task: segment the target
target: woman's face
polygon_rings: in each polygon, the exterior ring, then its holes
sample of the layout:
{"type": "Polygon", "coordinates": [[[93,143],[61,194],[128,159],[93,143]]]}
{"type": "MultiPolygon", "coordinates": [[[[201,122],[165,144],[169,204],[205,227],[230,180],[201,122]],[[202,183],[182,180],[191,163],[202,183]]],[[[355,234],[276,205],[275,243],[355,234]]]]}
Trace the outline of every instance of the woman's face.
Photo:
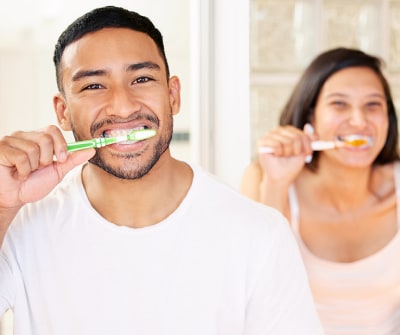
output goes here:
{"type": "Polygon", "coordinates": [[[317,100],[313,122],[314,127],[321,140],[334,140],[340,137],[355,135],[370,138],[369,145],[357,147],[346,146],[337,150],[328,151],[321,153],[320,158],[327,157],[334,158],[344,164],[359,167],[372,164],[382,149],[386,141],[389,123],[387,103],[383,85],[375,72],[368,67],[351,67],[336,72],[326,81],[322,88],[317,100]]]}

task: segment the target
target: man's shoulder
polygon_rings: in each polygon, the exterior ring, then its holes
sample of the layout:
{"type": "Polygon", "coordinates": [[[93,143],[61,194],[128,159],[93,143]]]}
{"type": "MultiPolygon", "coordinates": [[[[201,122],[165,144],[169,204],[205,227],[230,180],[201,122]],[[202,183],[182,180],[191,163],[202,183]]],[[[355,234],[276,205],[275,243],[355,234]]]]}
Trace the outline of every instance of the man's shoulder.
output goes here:
{"type": "Polygon", "coordinates": [[[237,190],[231,186],[226,183],[216,176],[203,170],[201,170],[196,172],[197,183],[201,185],[199,185],[203,194],[212,201],[223,202],[228,202],[232,204],[236,204],[238,207],[231,206],[231,209],[239,208],[241,211],[245,208],[259,212],[262,216],[266,213],[274,215],[281,215],[278,211],[270,207],[257,202],[247,197],[242,194],[237,190]]]}
{"type": "Polygon", "coordinates": [[[276,225],[288,225],[287,221],[279,211],[273,208],[257,202],[243,195],[237,190],[223,182],[217,177],[205,171],[196,171],[198,184],[197,187],[197,201],[202,203],[197,205],[202,208],[207,215],[213,215],[218,217],[225,222],[229,222],[230,226],[235,223],[240,225],[253,226],[263,226],[256,229],[261,229],[266,225],[270,226],[266,229],[270,229],[276,225]]]}

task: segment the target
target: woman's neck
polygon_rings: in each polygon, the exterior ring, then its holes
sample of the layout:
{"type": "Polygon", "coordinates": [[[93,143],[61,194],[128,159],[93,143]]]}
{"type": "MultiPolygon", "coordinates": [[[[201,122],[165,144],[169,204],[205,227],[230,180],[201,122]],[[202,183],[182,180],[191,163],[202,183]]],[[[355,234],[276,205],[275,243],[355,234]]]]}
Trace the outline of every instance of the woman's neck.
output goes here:
{"type": "Polygon", "coordinates": [[[374,179],[375,170],[371,167],[363,168],[351,168],[340,166],[330,166],[321,164],[316,173],[309,171],[305,172],[302,184],[303,190],[307,188],[307,182],[310,186],[310,191],[315,192],[318,197],[321,201],[331,205],[339,211],[346,211],[352,208],[358,208],[363,204],[367,203],[376,194],[374,179]]]}

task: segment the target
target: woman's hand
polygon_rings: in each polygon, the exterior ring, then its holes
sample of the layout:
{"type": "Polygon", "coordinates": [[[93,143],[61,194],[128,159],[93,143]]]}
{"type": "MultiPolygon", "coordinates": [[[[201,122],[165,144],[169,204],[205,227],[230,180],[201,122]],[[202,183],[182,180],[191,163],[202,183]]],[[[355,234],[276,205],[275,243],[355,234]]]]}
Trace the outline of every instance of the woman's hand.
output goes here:
{"type": "Polygon", "coordinates": [[[268,180],[268,182],[274,182],[281,183],[287,186],[293,182],[304,166],[306,162],[312,154],[311,141],[316,138],[312,133],[312,127],[307,124],[304,131],[292,126],[281,126],[269,132],[258,141],[258,147],[260,151],[259,156],[259,162],[263,172],[263,180],[268,180]],[[271,148],[274,153],[261,153],[263,147],[271,148]]]}

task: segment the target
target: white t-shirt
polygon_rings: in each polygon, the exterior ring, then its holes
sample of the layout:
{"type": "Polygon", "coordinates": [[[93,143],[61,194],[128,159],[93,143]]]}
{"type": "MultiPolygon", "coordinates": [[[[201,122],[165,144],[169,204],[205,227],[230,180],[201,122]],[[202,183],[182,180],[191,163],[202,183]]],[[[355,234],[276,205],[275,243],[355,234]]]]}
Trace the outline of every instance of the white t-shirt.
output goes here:
{"type": "Polygon", "coordinates": [[[193,183],[186,197],[177,210],[162,222],[145,228],[135,229],[115,225],[107,221],[92,208],[82,185],[80,167],[70,173],[50,195],[38,202],[26,205],[20,212],[8,230],[0,255],[0,315],[10,308],[14,309],[15,335],[111,335],[127,334],[150,335],[257,335],[263,334],[312,335],[322,334],[313,304],[304,269],[296,243],[285,219],[276,211],[245,198],[198,168],[192,167],[194,171],[193,183]]]}

